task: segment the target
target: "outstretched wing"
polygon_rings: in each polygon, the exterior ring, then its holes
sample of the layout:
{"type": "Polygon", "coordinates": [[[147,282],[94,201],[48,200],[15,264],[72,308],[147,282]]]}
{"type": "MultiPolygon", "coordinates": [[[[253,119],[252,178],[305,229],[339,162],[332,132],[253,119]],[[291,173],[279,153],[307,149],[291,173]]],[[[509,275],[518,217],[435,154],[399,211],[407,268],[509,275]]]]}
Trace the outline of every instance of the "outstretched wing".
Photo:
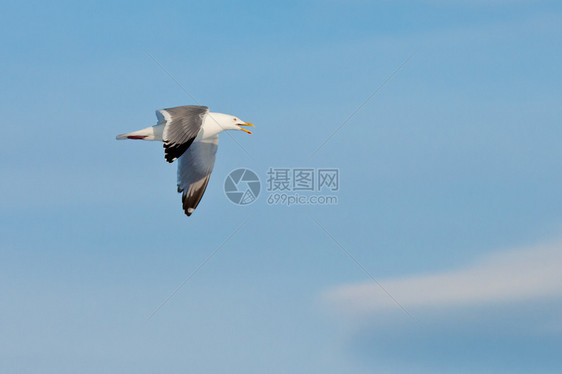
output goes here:
{"type": "Polygon", "coordinates": [[[158,124],[166,124],[163,133],[163,141],[165,152],[165,158],[167,162],[172,162],[180,157],[190,146],[199,132],[205,117],[209,113],[209,108],[204,106],[178,106],[180,107],[169,108],[155,111],[158,119],[158,124]]]}
{"type": "Polygon", "coordinates": [[[191,215],[199,203],[206,189],[212,171],[214,166],[216,152],[218,147],[218,134],[216,136],[204,142],[198,141],[193,143],[178,160],[178,171],[177,176],[178,192],[182,193],[183,210],[187,216],[191,215]]]}

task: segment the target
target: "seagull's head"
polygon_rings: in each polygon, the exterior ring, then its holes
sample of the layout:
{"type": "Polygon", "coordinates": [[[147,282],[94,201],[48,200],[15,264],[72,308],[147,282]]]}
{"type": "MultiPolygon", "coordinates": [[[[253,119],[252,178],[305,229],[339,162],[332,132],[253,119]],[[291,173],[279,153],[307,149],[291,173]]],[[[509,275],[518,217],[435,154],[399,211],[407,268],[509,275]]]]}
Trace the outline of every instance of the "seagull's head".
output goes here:
{"type": "Polygon", "coordinates": [[[240,119],[239,117],[231,115],[219,113],[208,113],[211,120],[217,124],[220,129],[218,132],[221,132],[227,130],[240,130],[245,132],[249,134],[253,133],[242,126],[247,126],[254,127],[254,125],[246,122],[240,119]]]}
{"type": "Polygon", "coordinates": [[[243,127],[244,126],[254,127],[254,125],[250,123],[243,121],[239,117],[231,115],[219,113],[209,113],[207,122],[208,121],[217,125],[218,125],[216,130],[218,134],[219,133],[226,130],[240,130],[245,132],[249,134],[253,133],[243,127]]]}
{"type": "Polygon", "coordinates": [[[246,126],[253,127],[255,126],[251,123],[250,123],[243,121],[237,117],[235,116],[230,116],[232,117],[232,121],[234,125],[234,129],[243,131],[249,134],[252,134],[252,132],[241,126],[246,126]]]}

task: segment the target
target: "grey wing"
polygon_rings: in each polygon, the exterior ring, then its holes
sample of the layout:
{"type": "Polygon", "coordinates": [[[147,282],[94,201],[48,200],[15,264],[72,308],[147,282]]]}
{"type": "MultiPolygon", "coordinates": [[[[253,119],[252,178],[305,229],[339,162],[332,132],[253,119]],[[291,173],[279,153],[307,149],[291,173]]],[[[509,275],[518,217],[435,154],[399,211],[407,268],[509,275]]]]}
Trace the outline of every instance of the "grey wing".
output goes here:
{"type": "Polygon", "coordinates": [[[178,160],[178,175],[177,173],[178,192],[182,192],[182,199],[183,209],[187,217],[191,215],[199,203],[206,189],[212,171],[214,166],[216,152],[218,147],[218,134],[208,142],[193,142],[189,148],[178,160]]]}
{"type": "Polygon", "coordinates": [[[199,132],[203,123],[205,116],[209,113],[209,108],[204,106],[181,106],[158,110],[156,112],[158,120],[158,124],[166,124],[163,133],[163,141],[165,152],[165,158],[167,162],[172,162],[180,157],[190,146],[199,132]]]}

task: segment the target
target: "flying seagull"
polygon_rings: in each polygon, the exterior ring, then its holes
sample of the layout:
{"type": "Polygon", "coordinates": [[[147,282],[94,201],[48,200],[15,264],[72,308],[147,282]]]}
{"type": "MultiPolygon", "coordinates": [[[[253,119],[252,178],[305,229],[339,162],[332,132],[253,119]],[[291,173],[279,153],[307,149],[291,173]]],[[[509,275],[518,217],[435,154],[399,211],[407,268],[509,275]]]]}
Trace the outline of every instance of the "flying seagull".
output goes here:
{"type": "Polygon", "coordinates": [[[234,116],[220,113],[210,112],[208,107],[186,105],[156,111],[158,123],[154,126],[128,133],[117,135],[115,139],[135,139],[155,141],[162,141],[165,152],[165,158],[167,162],[171,163],[178,159],[177,182],[178,192],[182,193],[183,210],[187,216],[191,215],[199,203],[206,189],[215,161],[215,156],[218,146],[218,134],[226,130],[240,130],[250,134],[252,132],[240,126],[254,126],[253,124],[245,122],[234,116]]]}

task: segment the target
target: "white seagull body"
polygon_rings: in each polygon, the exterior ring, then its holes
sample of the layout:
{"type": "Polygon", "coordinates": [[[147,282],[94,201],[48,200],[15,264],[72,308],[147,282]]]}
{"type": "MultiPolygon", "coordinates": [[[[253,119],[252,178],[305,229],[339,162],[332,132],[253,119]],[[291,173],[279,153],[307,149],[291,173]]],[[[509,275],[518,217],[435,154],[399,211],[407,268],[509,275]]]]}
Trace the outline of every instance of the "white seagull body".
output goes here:
{"type": "Polygon", "coordinates": [[[209,108],[204,106],[181,106],[172,108],[157,110],[156,115],[159,122],[154,126],[128,133],[117,135],[116,139],[137,139],[164,142],[165,158],[168,163],[178,160],[177,182],[178,192],[182,193],[183,210],[187,216],[191,215],[199,203],[206,189],[214,165],[216,152],[218,147],[218,133],[227,130],[241,130],[250,134],[252,133],[240,126],[254,126],[250,123],[247,123],[234,116],[220,113],[209,112],[209,108]]]}

